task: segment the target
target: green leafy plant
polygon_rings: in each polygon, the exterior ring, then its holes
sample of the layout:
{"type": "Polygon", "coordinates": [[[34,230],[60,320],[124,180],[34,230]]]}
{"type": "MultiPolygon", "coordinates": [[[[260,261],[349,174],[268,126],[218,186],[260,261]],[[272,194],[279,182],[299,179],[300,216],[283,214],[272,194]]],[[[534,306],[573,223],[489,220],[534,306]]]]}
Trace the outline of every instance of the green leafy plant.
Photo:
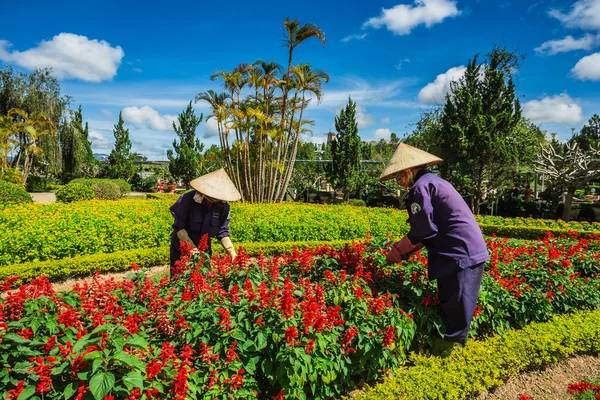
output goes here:
{"type": "Polygon", "coordinates": [[[33,203],[31,196],[27,192],[22,186],[12,183],[0,180],[0,207],[2,207],[11,204],[20,204],[33,203]]]}

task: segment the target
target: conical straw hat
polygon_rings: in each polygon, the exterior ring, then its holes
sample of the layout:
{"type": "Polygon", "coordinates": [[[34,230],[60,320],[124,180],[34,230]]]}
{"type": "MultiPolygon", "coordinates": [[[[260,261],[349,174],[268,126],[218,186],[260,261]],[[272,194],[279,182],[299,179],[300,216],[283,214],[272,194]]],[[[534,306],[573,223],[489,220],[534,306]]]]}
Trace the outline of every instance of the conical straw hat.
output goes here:
{"type": "Polygon", "coordinates": [[[404,143],[400,143],[396,151],[380,176],[378,181],[383,181],[391,179],[395,177],[397,173],[403,170],[415,167],[423,167],[439,163],[443,161],[442,159],[422,150],[411,146],[404,143]]]}
{"type": "Polygon", "coordinates": [[[190,182],[190,185],[199,192],[209,197],[223,201],[237,201],[241,199],[241,195],[223,168],[219,170],[206,174],[195,179],[190,182]]]}

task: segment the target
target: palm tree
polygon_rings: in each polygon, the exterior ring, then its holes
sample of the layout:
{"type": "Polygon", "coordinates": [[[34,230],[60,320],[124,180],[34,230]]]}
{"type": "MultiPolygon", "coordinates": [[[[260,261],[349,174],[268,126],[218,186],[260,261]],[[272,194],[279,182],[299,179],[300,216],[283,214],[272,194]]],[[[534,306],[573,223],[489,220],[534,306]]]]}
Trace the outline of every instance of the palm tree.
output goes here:
{"type": "MultiPolygon", "coordinates": [[[[303,112],[311,99],[306,99],[306,93],[313,95],[319,104],[322,97],[322,90],[323,82],[327,83],[329,80],[329,75],[320,69],[311,69],[310,65],[306,64],[300,64],[292,68],[295,82],[296,82],[297,91],[301,96],[300,107],[299,122],[303,122],[303,112]]],[[[300,135],[308,131],[297,128],[294,135],[290,127],[290,136],[294,136],[292,140],[293,144],[292,152],[290,156],[287,168],[278,197],[280,202],[282,201],[288,188],[294,166],[300,135]]],[[[292,117],[292,125],[294,125],[292,117]]],[[[299,127],[303,126],[300,123],[299,127]]]]}

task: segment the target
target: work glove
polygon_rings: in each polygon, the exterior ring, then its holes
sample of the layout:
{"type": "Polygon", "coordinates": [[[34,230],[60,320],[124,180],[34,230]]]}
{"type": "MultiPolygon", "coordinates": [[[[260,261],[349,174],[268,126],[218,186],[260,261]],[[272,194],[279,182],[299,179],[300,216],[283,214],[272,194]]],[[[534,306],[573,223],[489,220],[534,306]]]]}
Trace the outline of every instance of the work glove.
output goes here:
{"type": "Polygon", "coordinates": [[[221,243],[223,247],[228,253],[234,261],[237,256],[235,249],[229,236],[227,236],[221,239],[221,243]]]}
{"type": "Polygon", "coordinates": [[[400,261],[408,259],[413,252],[416,251],[422,247],[422,244],[414,245],[411,243],[407,236],[404,236],[401,240],[393,244],[391,248],[386,257],[386,264],[391,265],[400,262],[400,261]]]}
{"type": "Polygon", "coordinates": [[[191,244],[193,248],[191,253],[195,253],[199,251],[185,229],[182,229],[176,232],[177,236],[180,241],[185,241],[191,244]]]}

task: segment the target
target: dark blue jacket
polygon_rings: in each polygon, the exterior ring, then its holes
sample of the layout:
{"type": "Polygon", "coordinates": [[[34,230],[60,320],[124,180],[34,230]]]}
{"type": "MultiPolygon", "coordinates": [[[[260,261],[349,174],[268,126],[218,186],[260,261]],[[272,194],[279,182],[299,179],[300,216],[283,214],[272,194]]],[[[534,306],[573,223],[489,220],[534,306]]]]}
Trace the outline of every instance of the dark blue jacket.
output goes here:
{"type": "Polygon", "coordinates": [[[405,199],[409,215],[410,230],[407,236],[411,243],[415,245],[422,242],[428,251],[428,271],[429,279],[436,279],[456,273],[462,269],[482,263],[489,260],[489,254],[480,228],[466,202],[450,183],[424,169],[417,174],[416,181],[409,191],[405,199]]]}
{"type": "MultiPolygon", "coordinates": [[[[173,229],[171,236],[170,256],[171,266],[180,258],[180,254],[179,249],[180,241],[176,233],[184,228],[196,246],[204,234],[208,234],[209,238],[215,237],[219,239],[229,236],[230,207],[228,203],[221,202],[210,204],[205,200],[201,203],[197,203],[193,198],[197,191],[191,191],[180,196],[176,202],[170,207],[170,211],[174,218],[173,229]]],[[[209,240],[208,252],[211,253],[211,245],[209,240]]]]}

